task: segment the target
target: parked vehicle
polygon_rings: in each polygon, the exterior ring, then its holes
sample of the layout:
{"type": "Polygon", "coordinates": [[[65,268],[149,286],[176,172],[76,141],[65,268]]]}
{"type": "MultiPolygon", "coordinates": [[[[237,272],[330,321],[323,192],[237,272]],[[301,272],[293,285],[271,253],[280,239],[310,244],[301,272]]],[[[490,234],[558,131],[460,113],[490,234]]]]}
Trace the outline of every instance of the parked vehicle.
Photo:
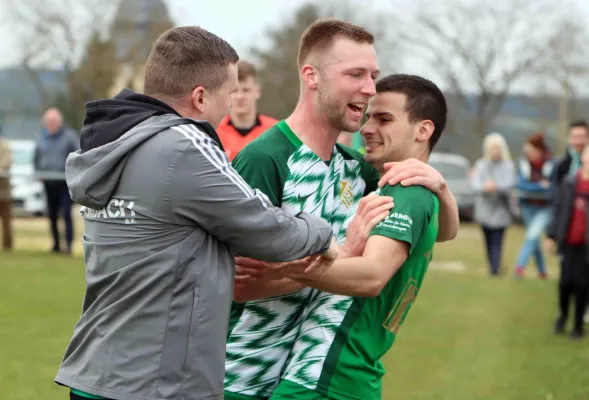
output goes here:
{"type": "Polygon", "coordinates": [[[35,175],[33,160],[35,148],[35,141],[31,140],[7,140],[11,149],[13,162],[10,170],[11,190],[14,210],[28,214],[35,215],[44,215],[46,212],[46,202],[44,188],[42,183],[35,175]]]}
{"type": "Polygon", "coordinates": [[[455,197],[458,204],[460,216],[465,220],[472,220],[474,212],[474,205],[475,197],[470,178],[471,165],[468,159],[462,156],[457,154],[434,152],[430,154],[429,164],[441,173],[455,197]]]}

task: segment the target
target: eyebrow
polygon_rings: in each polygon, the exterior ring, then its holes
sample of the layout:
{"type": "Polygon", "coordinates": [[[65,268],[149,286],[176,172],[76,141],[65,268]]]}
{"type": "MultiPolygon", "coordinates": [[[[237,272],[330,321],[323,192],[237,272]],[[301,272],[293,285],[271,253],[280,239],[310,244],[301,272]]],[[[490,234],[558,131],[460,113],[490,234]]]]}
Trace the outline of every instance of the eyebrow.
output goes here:
{"type": "MultiPolygon", "coordinates": [[[[359,67],[350,67],[345,69],[344,72],[346,72],[358,70],[365,72],[368,72],[369,70],[369,69],[365,67],[361,67],[357,66],[359,67]]],[[[376,75],[380,75],[380,70],[376,70],[371,72],[371,75],[376,74],[376,75]]]]}
{"type": "Polygon", "coordinates": [[[368,112],[365,114],[369,117],[384,117],[386,116],[393,117],[395,116],[391,113],[386,111],[380,111],[376,112],[368,112]]]}

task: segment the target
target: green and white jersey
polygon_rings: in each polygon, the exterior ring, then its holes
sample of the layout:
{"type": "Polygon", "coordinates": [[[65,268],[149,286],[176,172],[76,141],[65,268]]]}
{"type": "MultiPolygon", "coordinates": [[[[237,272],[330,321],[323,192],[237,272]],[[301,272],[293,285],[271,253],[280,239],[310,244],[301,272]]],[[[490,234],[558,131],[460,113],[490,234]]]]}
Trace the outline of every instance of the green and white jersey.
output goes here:
{"type": "MultiPolygon", "coordinates": [[[[233,166],[249,184],[265,193],[274,204],[293,214],[305,211],[321,217],[332,225],[334,233],[340,245],[345,241],[346,228],[355,213],[359,201],[367,193],[376,190],[379,177],[377,171],[363,160],[362,155],[339,144],[334,147],[331,160],[327,163],[323,161],[292,132],[284,120],[280,122],[244,148],[233,161],[233,166]]],[[[236,303],[232,306],[226,358],[225,391],[263,398],[269,397],[279,380],[299,332],[299,328],[305,307],[314,306],[312,313],[305,311],[305,317],[314,319],[316,328],[335,334],[345,315],[348,300],[339,296],[319,294],[314,289],[306,288],[298,292],[287,295],[243,303],[236,303]],[[323,305],[320,309],[316,307],[318,298],[323,305]]],[[[330,337],[322,340],[334,340],[330,337]]]]}
{"type": "Polygon", "coordinates": [[[394,198],[395,204],[388,217],[375,227],[370,235],[380,235],[408,243],[410,247],[408,258],[378,296],[373,298],[346,298],[339,296],[329,297],[322,293],[318,294],[315,301],[307,309],[309,315],[303,319],[301,329],[283,377],[283,384],[290,381],[331,399],[380,400],[382,396],[381,383],[384,369],[380,359],[389,350],[396,338],[397,333],[414,301],[421,286],[431,258],[438,231],[439,202],[433,193],[421,186],[404,187],[400,185],[387,186],[376,193],[394,198]]]}

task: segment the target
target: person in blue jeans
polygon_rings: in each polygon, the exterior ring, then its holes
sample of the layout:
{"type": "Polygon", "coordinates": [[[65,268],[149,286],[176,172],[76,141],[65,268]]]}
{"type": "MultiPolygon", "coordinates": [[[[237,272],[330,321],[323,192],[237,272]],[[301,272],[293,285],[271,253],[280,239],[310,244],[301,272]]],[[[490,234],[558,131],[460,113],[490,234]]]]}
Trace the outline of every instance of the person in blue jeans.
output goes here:
{"type": "Polygon", "coordinates": [[[476,195],[474,211],[474,218],[481,226],[484,236],[489,267],[491,277],[500,275],[504,234],[508,226],[512,223],[511,194],[515,184],[515,168],[506,142],[501,134],[495,132],[487,135],[483,143],[483,157],[475,163],[472,179],[472,185],[476,195]]]}
{"type": "Polygon", "coordinates": [[[550,150],[545,142],[543,133],[535,133],[528,138],[524,144],[523,150],[524,156],[518,161],[518,181],[516,187],[519,200],[521,214],[526,230],[525,239],[518,256],[516,264],[515,277],[522,278],[530,257],[534,256],[540,279],[546,279],[547,275],[545,261],[540,240],[551,220],[551,207],[552,185],[555,169],[555,163],[550,150]]]}

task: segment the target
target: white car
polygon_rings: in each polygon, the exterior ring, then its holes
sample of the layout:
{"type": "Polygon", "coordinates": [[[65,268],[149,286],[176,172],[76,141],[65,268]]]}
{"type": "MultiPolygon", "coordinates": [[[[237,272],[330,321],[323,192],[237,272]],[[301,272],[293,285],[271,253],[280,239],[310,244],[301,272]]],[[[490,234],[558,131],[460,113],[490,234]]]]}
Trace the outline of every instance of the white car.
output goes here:
{"type": "Polygon", "coordinates": [[[33,160],[36,143],[32,140],[8,140],[8,143],[11,148],[13,162],[10,171],[11,191],[14,210],[34,215],[42,215],[46,214],[46,198],[43,184],[35,176],[33,160]]]}
{"type": "Polygon", "coordinates": [[[458,204],[460,217],[466,220],[472,220],[474,212],[474,205],[475,197],[469,176],[471,167],[469,160],[461,155],[456,154],[432,152],[429,159],[429,164],[439,171],[446,181],[450,189],[454,195],[458,204]]]}

